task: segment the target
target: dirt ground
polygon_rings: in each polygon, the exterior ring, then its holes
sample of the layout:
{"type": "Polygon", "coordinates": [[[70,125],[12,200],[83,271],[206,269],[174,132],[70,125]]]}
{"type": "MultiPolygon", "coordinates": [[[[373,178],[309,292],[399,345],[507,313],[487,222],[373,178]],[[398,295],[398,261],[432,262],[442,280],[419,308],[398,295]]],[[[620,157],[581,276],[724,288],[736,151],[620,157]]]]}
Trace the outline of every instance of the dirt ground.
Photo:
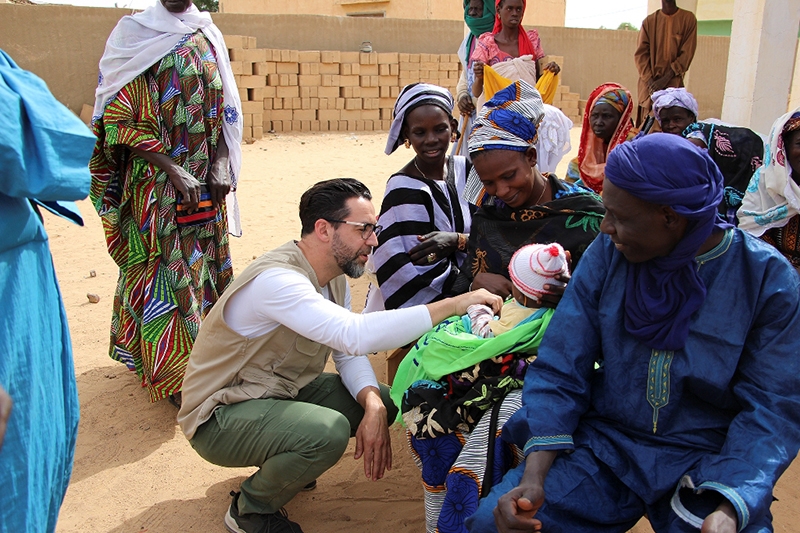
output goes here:
{"type": "MultiPolygon", "coordinates": [[[[223,532],[222,518],[230,502],[229,492],[255,470],[251,468],[232,469],[209,465],[193,451],[175,422],[176,409],[165,401],[152,405],[135,375],[107,356],[108,333],[117,269],[107,253],[99,220],[88,200],[79,204],[87,225],[82,228],[45,216],[52,250],[70,324],[81,407],[81,420],[72,480],[62,508],[57,532],[170,533],[177,531],[223,532]],[[88,303],[87,292],[101,296],[99,304],[88,303]]],[[[244,164],[239,194],[244,230],[243,238],[230,240],[236,273],[262,253],[299,236],[298,201],[303,191],[315,181],[336,177],[356,177],[371,187],[377,212],[387,177],[411,159],[413,153],[402,148],[391,156],[384,156],[385,133],[269,135],[255,144],[244,146],[244,164]]],[[[364,533],[378,531],[407,533],[424,531],[423,507],[419,473],[409,456],[401,428],[393,427],[394,469],[379,483],[365,480],[362,463],[353,460],[353,441],[341,461],[319,479],[317,490],[299,494],[287,507],[290,517],[299,522],[307,533],[364,533]]],[[[772,507],[776,532],[800,532],[800,467],[796,461],[775,489],[777,500],[772,507]]],[[[364,279],[352,282],[354,308],[363,306],[367,283],[364,279]]],[[[372,357],[379,379],[384,374],[383,353],[372,357]]],[[[651,531],[642,523],[633,530],[638,533],[651,531]]],[[[573,145],[577,147],[579,128],[573,130],[573,145]]],[[[564,176],[565,157],[558,175],[564,176]]]]}

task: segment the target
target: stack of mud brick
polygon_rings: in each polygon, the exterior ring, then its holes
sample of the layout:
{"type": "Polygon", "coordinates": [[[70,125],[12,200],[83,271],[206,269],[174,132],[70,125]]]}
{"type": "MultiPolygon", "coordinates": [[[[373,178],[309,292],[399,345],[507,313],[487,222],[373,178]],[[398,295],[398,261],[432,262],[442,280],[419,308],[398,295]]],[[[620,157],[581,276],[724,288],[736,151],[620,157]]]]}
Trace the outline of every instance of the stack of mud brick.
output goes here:
{"type": "MultiPolygon", "coordinates": [[[[582,125],[582,115],[585,108],[585,101],[581,102],[579,93],[573,93],[569,92],[569,86],[559,85],[553,101],[552,105],[558,108],[573,122],[576,127],[582,125]]],[[[543,58],[541,64],[544,65],[552,61],[556,62],[564,71],[564,57],[560,56],[548,55],[543,58]]]]}
{"type": "Polygon", "coordinates": [[[438,84],[454,92],[458,79],[460,62],[455,54],[434,55],[430,54],[370,53],[334,51],[304,51],[257,48],[255,38],[244,36],[226,36],[232,66],[242,101],[244,117],[244,140],[260,139],[266,131],[360,131],[389,130],[392,108],[401,88],[407,84],[422,81],[438,84]]]}

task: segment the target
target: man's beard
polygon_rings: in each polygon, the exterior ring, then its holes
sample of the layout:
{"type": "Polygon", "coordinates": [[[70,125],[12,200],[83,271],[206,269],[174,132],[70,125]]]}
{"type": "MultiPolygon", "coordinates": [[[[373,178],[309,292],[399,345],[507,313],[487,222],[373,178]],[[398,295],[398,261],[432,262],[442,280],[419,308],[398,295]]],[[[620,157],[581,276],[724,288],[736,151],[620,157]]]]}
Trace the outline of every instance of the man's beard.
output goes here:
{"type": "Polygon", "coordinates": [[[372,247],[368,247],[365,251],[363,248],[356,251],[355,252],[344,244],[339,237],[338,234],[334,234],[332,242],[332,251],[337,264],[344,274],[353,279],[358,278],[365,273],[366,264],[359,261],[360,255],[370,253],[372,247]]]}

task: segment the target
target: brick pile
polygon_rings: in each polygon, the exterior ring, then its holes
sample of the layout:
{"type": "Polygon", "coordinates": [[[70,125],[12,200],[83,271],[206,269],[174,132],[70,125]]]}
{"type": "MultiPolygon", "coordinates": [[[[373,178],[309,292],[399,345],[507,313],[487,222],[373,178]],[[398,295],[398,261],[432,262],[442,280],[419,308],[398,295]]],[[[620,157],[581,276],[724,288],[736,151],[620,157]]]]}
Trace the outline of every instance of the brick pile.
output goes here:
{"type": "Polygon", "coordinates": [[[359,52],[282,50],[258,48],[255,37],[229,35],[225,38],[243,106],[244,120],[244,139],[260,139],[266,131],[360,131],[389,130],[392,108],[401,88],[407,84],[423,81],[437,84],[454,92],[458,80],[460,64],[456,54],[363,53],[359,52]]]}

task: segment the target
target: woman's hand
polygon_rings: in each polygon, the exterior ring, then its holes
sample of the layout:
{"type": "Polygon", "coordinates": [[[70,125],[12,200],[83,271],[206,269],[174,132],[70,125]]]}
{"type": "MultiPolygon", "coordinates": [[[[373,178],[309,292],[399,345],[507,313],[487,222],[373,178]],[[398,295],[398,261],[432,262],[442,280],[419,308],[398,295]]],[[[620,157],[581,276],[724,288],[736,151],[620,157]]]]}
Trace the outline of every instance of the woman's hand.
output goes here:
{"type": "Polygon", "coordinates": [[[212,201],[215,207],[219,207],[231,189],[231,182],[228,171],[228,163],[226,158],[222,163],[218,159],[212,166],[207,178],[207,184],[212,201]]]}
{"type": "Polygon", "coordinates": [[[511,295],[512,288],[512,284],[510,280],[500,274],[488,273],[480,273],[475,276],[471,285],[472,290],[483,288],[490,292],[499,296],[504,299],[511,295]]]}
{"type": "Polygon", "coordinates": [[[475,77],[475,81],[483,82],[484,74],[484,63],[476,60],[473,64],[473,72],[475,77]]]}
{"type": "MultiPolygon", "coordinates": [[[[564,283],[564,285],[546,284],[543,285],[543,289],[554,294],[544,294],[540,300],[541,307],[555,308],[562,298],[571,277],[570,273],[565,273],[554,276],[554,279],[564,283]]],[[[572,271],[571,251],[565,251],[566,261],[569,268],[568,272],[572,271]]]]}
{"type": "Polygon", "coordinates": [[[167,174],[170,181],[176,189],[182,196],[181,204],[185,207],[188,215],[196,211],[200,200],[201,188],[200,182],[179,165],[174,164],[167,170],[167,174]]]}
{"type": "Polygon", "coordinates": [[[413,264],[419,266],[426,266],[444,258],[448,257],[456,250],[458,243],[458,233],[452,232],[441,232],[435,231],[425,235],[417,236],[420,243],[408,251],[413,264]]]}
{"type": "Polygon", "coordinates": [[[561,68],[556,62],[552,61],[551,61],[544,66],[542,70],[545,71],[549,70],[549,71],[553,72],[554,76],[560,73],[561,68]]]}
{"type": "Polygon", "coordinates": [[[229,174],[228,149],[224,136],[220,134],[219,138],[215,158],[206,181],[213,205],[218,208],[224,200],[231,189],[231,182],[229,174]]]}
{"type": "Polygon", "coordinates": [[[463,94],[458,101],[458,107],[461,114],[465,116],[470,116],[475,110],[475,106],[473,101],[471,97],[467,94],[463,94]]]}

